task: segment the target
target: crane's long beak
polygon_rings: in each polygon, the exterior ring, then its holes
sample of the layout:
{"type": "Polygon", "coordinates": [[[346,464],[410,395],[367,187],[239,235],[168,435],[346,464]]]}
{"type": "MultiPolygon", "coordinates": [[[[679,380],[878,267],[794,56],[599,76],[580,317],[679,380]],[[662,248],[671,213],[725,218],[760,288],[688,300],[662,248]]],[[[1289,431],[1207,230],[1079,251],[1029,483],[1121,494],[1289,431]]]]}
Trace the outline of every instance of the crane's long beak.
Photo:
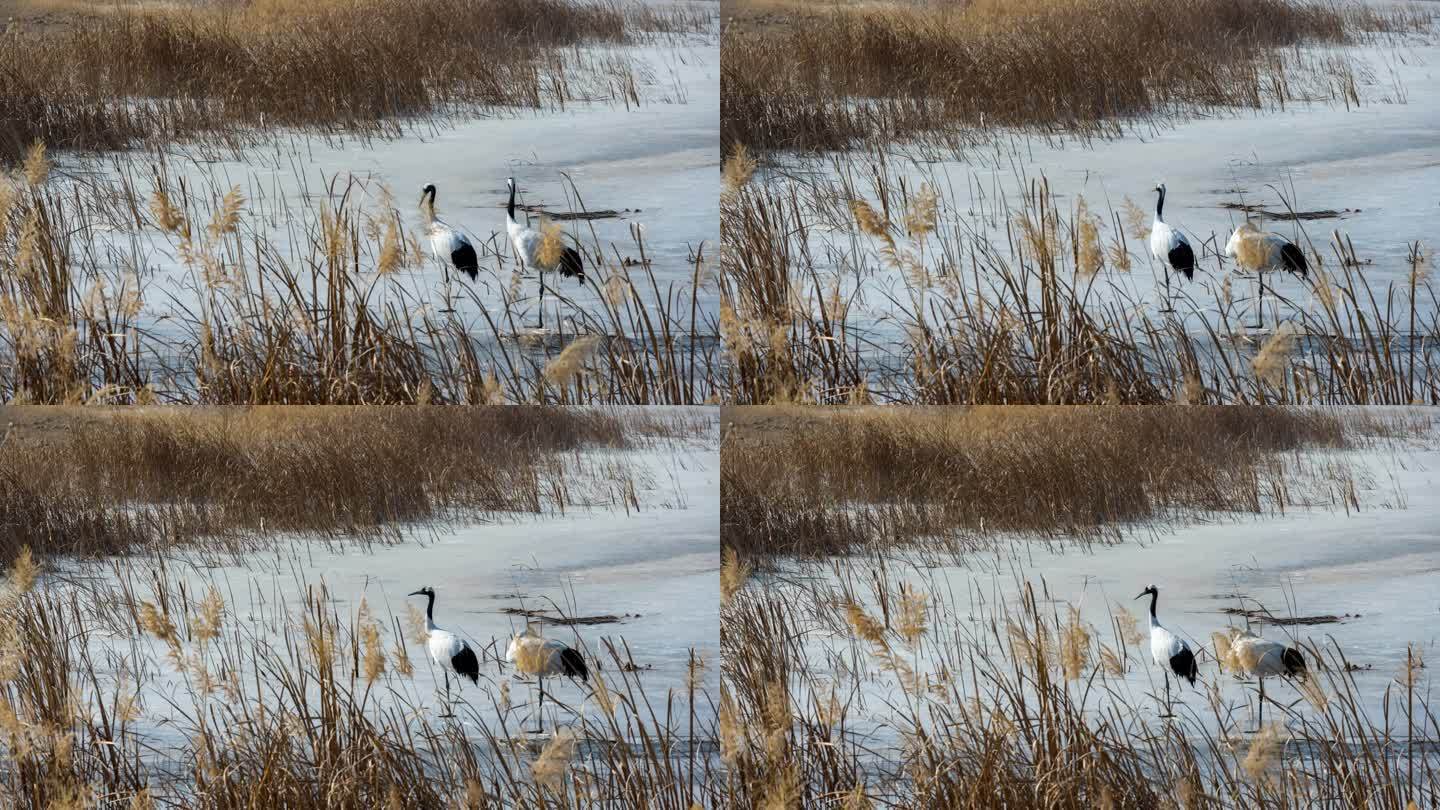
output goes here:
{"type": "Polygon", "coordinates": [[[411,596],[418,595],[425,595],[424,591],[422,590],[418,590],[409,594],[407,594],[411,596]]]}
{"type": "Polygon", "coordinates": [[[1135,601],[1148,595],[1148,589],[1147,591],[1143,591],[1135,597],[1135,601]]]}

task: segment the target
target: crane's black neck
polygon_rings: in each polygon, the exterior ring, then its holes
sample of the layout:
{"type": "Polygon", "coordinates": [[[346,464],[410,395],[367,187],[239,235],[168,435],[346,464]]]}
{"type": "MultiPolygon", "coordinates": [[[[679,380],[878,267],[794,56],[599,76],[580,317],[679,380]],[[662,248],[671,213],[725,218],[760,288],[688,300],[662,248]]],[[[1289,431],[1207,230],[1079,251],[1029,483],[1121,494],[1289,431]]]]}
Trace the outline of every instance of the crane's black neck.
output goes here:
{"type": "Polygon", "coordinates": [[[428,196],[429,204],[432,209],[435,207],[436,201],[436,189],[432,187],[426,190],[425,195],[428,196]]]}
{"type": "Polygon", "coordinates": [[[1156,619],[1156,604],[1158,600],[1158,590],[1152,590],[1150,594],[1151,598],[1149,612],[1152,619],[1156,619]]]}
{"type": "Polygon", "coordinates": [[[1165,188],[1163,186],[1158,189],[1158,198],[1156,214],[1157,221],[1163,221],[1163,208],[1165,200],[1166,192],[1165,188]]]}
{"type": "MultiPolygon", "coordinates": [[[[427,618],[433,625],[433,607],[435,600],[435,594],[433,590],[426,594],[427,596],[427,610],[426,612],[427,618]]],[[[1152,614],[1153,612],[1153,605],[1152,607],[1152,614]]]]}
{"type": "Polygon", "coordinates": [[[515,184],[511,182],[509,190],[509,200],[507,209],[509,218],[514,222],[515,216],[515,184]]]}

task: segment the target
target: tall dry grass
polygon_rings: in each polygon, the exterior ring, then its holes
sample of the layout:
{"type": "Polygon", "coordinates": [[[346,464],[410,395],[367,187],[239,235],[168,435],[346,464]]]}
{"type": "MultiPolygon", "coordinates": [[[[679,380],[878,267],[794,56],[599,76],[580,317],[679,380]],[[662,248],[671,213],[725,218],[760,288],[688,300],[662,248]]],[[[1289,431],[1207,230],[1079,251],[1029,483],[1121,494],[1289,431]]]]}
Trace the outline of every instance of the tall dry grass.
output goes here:
{"type": "Polygon", "coordinates": [[[173,547],[192,547],[224,555],[265,547],[282,533],[343,542],[397,542],[406,530],[514,512],[548,512],[588,506],[620,507],[629,503],[644,476],[622,460],[583,462],[580,450],[627,447],[650,436],[689,436],[703,428],[693,417],[580,409],[494,407],[490,408],[297,408],[108,412],[94,419],[54,412],[66,429],[34,439],[19,427],[0,444],[0,558],[8,564],[27,547],[41,556],[95,557],[173,547]]]}
{"type": "MultiPolygon", "coordinates": [[[[36,587],[33,569],[16,566],[0,595],[0,802],[14,808],[151,807],[244,808],[260,804],[302,808],[366,807],[477,808],[539,807],[689,809],[721,802],[714,750],[713,708],[700,676],[660,696],[646,691],[641,670],[622,641],[587,651],[600,711],[557,711],[565,731],[547,740],[528,737],[521,728],[535,708],[511,691],[493,653],[485,651],[482,686],[465,689],[451,717],[437,717],[436,701],[416,677],[426,664],[423,639],[369,605],[342,606],[320,585],[308,587],[299,606],[264,607],[264,620],[246,614],[216,587],[193,594],[158,556],[153,570],[120,575],[109,585],[51,581],[36,587]]],[[[704,671],[699,656],[692,652],[692,671],[704,671]]]]}
{"type": "Polygon", "coordinates": [[[1178,15],[1166,0],[987,1],[953,4],[896,2],[851,4],[737,3],[727,16],[722,53],[722,149],[728,155],[738,144],[761,150],[842,150],[860,141],[927,140],[948,143],[966,140],[966,130],[1006,127],[1097,136],[1116,134],[1130,122],[1226,108],[1266,108],[1311,100],[1359,104],[1357,69],[1345,56],[1306,55],[1290,49],[1303,43],[1342,44],[1370,32],[1410,32],[1427,28],[1433,15],[1421,7],[1378,8],[1359,4],[1289,0],[1199,0],[1178,15]]]}
{"type": "Polygon", "coordinates": [[[986,200],[968,209],[925,185],[915,188],[886,156],[876,156],[820,180],[782,173],[740,172],[721,199],[720,329],[726,350],[721,392],[725,402],[910,403],[1185,403],[1388,404],[1440,403],[1440,297],[1429,274],[1430,248],[1419,242],[1408,244],[1408,273],[1383,285],[1367,277],[1367,262],[1339,230],[1325,244],[1300,236],[1312,267],[1303,298],[1267,293],[1263,306],[1247,292],[1255,279],[1226,267],[1211,251],[1201,258],[1203,282],[1175,292],[1172,313],[1160,312],[1129,279],[1151,265],[1143,257],[1144,214],[1132,205],[1100,215],[1082,200],[1061,206],[1042,179],[1031,183],[1012,206],[986,200]],[[1257,316],[1276,331],[1252,335],[1257,316]],[[883,320],[864,313],[883,302],[883,320]]]}
{"type": "MultiPolygon", "coordinates": [[[[711,272],[703,244],[693,251],[680,283],[661,283],[639,227],[624,246],[568,235],[584,251],[601,294],[597,306],[575,307],[562,332],[537,341],[526,338],[529,287],[512,264],[501,268],[508,248],[480,245],[486,268],[483,291],[458,283],[438,294],[414,287],[410,279],[435,277],[439,271],[384,190],[367,203],[356,179],[331,178],[314,209],[296,210],[283,201],[246,200],[238,188],[200,190],[175,177],[164,160],[152,164],[148,181],[131,176],[69,183],[0,179],[0,399],[45,404],[186,402],[211,404],[586,403],[692,404],[710,400],[715,390],[717,327],[698,297],[711,272]],[[172,266],[173,275],[156,285],[154,262],[172,266]]],[[[548,298],[567,300],[560,289],[548,298]]]]}
{"type": "Polygon", "coordinates": [[[1133,531],[1207,515],[1271,513],[1313,503],[1356,510],[1364,478],[1344,464],[1309,465],[1290,455],[1299,448],[1347,448],[1371,435],[1404,436],[1428,429],[1428,418],[1402,414],[1367,416],[1315,410],[1213,406],[1182,409],[1145,408],[1085,409],[1055,408],[883,409],[726,408],[722,450],[722,545],[745,558],[816,557],[913,546],[963,554],[1022,536],[1057,542],[1103,543],[1119,541],[1133,531]]]}
{"type": "Polygon", "coordinates": [[[1269,688],[1266,727],[1252,734],[1254,714],[1217,688],[1225,674],[1201,651],[1201,687],[1187,692],[1172,718],[1156,719],[1155,699],[1126,681],[1128,672],[1150,668],[1148,645],[1125,606],[1111,613],[1111,627],[1092,627],[1038,583],[1020,582],[1019,595],[999,601],[910,575],[894,557],[856,555],[825,571],[786,571],[756,577],[722,606],[722,699],[719,725],[727,791],[734,806],[1018,808],[1383,808],[1397,810],[1428,806],[1440,795],[1440,764],[1432,744],[1440,727],[1413,663],[1387,685],[1360,684],[1345,652],[1333,643],[1303,645],[1311,669],[1298,697],[1269,688]]]}
{"type": "Polygon", "coordinates": [[[185,3],[111,7],[106,13],[77,15],[67,26],[0,37],[0,74],[6,77],[5,93],[0,94],[0,165],[13,164],[36,139],[67,150],[113,150],[144,142],[160,144],[186,140],[240,146],[277,127],[318,133],[389,137],[423,121],[442,120],[458,112],[508,107],[550,107],[593,99],[638,104],[636,70],[623,56],[583,51],[579,45],[633,42],[655,33],[699,31],[710,27],[712,17],[694,6],[655,8],[598,0],[542,0],[521,4],[487,0],[344,0],[336,2],[185,3]]]}

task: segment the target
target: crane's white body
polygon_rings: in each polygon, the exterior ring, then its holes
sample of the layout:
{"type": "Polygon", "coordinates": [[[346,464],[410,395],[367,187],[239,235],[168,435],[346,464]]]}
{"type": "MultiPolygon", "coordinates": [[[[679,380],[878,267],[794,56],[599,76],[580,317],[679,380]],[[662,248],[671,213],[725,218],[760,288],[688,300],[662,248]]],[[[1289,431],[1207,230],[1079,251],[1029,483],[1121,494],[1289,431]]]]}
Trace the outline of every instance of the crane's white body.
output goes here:
{"type": "Polygon", "coordinates": [[[1230,658],[1231,664],[1245,675],[1255,677],[1282,676],[1292,674],[1284,659],[1285,651],[1289,648],[1285,644],[1248,633],[1236,631],[1231,639],[1231,647],[1234,652],[1230,658]]]}
{"type": "Polygon", "coordinates": [[[1183,245],[1190,246],[1188,240],[1182,233],[1163,221],[1158,214],[1153,221],[1150,237],[1150,250],[1152,255],[1156,260],[1169,265],[1171,251],[1183,245]]]}
{"type": "Polygon", "coordinates": [[[542,269],[539,259],[539,253],[543,239],[542,235],[537,231],[520,224],[507,212],[506,223],[507,233],[524,268],[537,270],[542,269]]]}
{"type": "Polygon", "coordinates": [[[564,675],[566,671],[563,661],[563,655],[570,648],[559,640],[547,639],[534,635],[525,634],[512,637],[506,653],[506,660],[516,666],[517,670],[527,675],[542,677],[564,675]]]}
{"type": "Polygon", "coordinates": [[[468,647],[467,643],[457,635],[434,624],[431,620],[427,619],[426,628],[428,636],[427,649],[432,660],[435,664],[445,670],[459,674],[453,663],[453,659],[468,647]]]}
{"type": "Polygon", "coordinates": [[[1244,268],[1253,271],[1285,270],[1289,268],[1284,258],[1284,251],[1287,246],[1297,247],[1287,238],[1277,233],[1260,231],[1249,222],[1242,224],[1233,231],[1226,244],[1226,254],[1244,268]]]}
{"type": "Polygon", "coordinates": [[[471,246],[469,239],[436,217],[425,227],[432,256],[448,266],[452,260],[452,254],[459,250],[462,246],[471,246]]]}
{"type": "Polygon", "coordinates": [[[1155,664],[1168,672],[1171,668],[1171,659],[1190,649],[1187,643],[1162,625],[1155,616],[1149,617],[1151,655],[1155,664]]]}

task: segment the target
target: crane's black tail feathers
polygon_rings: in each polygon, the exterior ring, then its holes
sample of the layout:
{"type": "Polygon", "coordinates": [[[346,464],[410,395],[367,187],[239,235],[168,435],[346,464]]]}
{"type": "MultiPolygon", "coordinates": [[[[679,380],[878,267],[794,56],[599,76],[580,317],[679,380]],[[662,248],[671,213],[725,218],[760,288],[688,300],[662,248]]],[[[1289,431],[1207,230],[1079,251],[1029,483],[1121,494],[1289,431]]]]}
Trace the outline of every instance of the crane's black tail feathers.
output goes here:
{"type": "Polygon", "coordinates": [[[478,277],[478,259],[475,251],[469,243],[464,243],[451,254],[452,261],[456,268],[463,272],[474,282],[478,277]]]}
{"type": "Polygon", "coordinates": [[[1299,651],[1293,648],[1286,648],[1282,654],[1282,662],[1286,669],[1288,675],[1293,676],[1304,676],[1307,672],[1306,664],[1302,655],[1299,651]]]}
{"type": "Polygon", "coordinates": [[[1188,243],[1183,242],[1168,253],[1168,259],[1172,267],[1184,275],[1187,281],[1193,281],[1195,259],[1193,251],[1188,243]]]}
{"type": "Polygon", "coordinates": [[[1286,270],[1297,274],[1303,277],[1307,275],[1308,267],[1307,261],[1302,250],[1292,243],[1287,242],[1280,249],[1281,258],[1286,270]]]}
{"type": "Polygon", "coordinates": [[[573,678],[577,677],[584,681],[588,682],[588,670],[582,656],[574,649],[567,648],[561,653],[560,658],[563,669],[563,675],[573,678]]]}
{"type": "Polygon", "coordinates": [[[452,658],[452,664],[459,675],[469,679],[474,683],[478,684],[479,662],[474,652],[467,646],[452,658]]]}
{"type": "Polygon", "coordinates": [[[1185,679],[1193,686],[1198,674],[1198,668],[1196,660],[1192,652],[1188,649],[1183,649],[1178,653],[1170,658],[1170,665],[1173,672],[1185,679]]]}
{"type": "Polygon", "coordinates": [[[558,267],[559,271],[565,278],[576,277],[582,285],[585,279],[581,254],[573,248],[565,247],[562,252],[558,267]]]}

